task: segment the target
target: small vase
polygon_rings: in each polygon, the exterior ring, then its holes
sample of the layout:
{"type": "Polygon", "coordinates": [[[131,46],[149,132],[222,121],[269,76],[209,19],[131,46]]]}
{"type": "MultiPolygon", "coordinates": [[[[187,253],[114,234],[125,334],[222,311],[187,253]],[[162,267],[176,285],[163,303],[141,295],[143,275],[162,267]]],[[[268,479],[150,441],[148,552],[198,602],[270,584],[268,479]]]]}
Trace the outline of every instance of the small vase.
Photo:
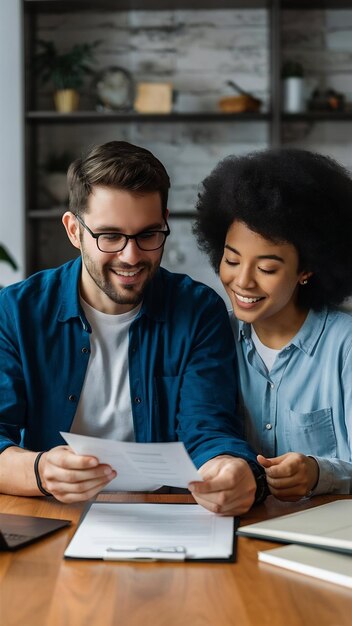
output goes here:
{"type": "Polygon", "coordinates": [[[78,109],[79,101],[79,96],[78,92],[72,89],[66,89],[62,90],[58,90],[54,92],[54,101],[55,107],[58,112],[64,113],[68,113],[74,111],[78,109]]]}
{"type": "Polygon", "coordinates": [[[67,175],[63,172],[52,172],[46,174],[44,181],[45,188],[53,202],[59,205],[65,205],[68,199],[67,175]]]}
{"type": "Polygon", "coordinates": [[[302,78],[298,77],[291,77],[283,79],[283,108],[284,112],[291,113],[299,113],[305,111],[304,90],[304,82],[302,78]]]}

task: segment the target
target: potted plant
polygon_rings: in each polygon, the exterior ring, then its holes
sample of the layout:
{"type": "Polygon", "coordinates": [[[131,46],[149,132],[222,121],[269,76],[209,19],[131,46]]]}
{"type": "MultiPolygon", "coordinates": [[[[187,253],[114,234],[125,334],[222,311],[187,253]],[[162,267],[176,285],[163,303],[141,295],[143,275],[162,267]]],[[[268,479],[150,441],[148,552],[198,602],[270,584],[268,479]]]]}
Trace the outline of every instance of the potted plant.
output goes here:
{"type": "Polygon", "coordinates": [[[283,64],[281,76],[283,81],[283,111],[289,113],[298,113],[304,111],[305,107],[304,94],[304,72],[302,64],[296,61],[288,60],[283,64]]]}
{"type": "Polygon", "coordinates": [[[87,43],[74,45],[69,51],[63,53],[59,52],[54,43],[50,41],[38,40],[37,44],[40,49],[35,56],[34,60],[37,73],[44,84],[50,81],[54,88],[54,98],[55,108],[61,112],[69,112],[77,109],[79,104],[79,95],[78,90],[82,85],[86,76],[94,72],[88,64],[94,62],[94,50],[100,42],[96,41],[90,44],[87,43]]]}
{"type": "MultiPolygon", "coordinates": [[[[19,269],[18,268],[16,263],[8,251],[4,246],[0,244],[0,261],[3,261],[9,264],[15,270],[19,269]]],[[[1,284],[0,286],[0,290],[2,288],[1,284]]]]}

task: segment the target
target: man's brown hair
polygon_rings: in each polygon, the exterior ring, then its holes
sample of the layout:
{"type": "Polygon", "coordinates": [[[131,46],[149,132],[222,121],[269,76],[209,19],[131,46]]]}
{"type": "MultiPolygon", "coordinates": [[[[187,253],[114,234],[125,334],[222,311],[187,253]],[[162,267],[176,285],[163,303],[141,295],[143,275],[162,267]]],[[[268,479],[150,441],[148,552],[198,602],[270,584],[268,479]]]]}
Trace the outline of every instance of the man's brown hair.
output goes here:
{"type": "Polygon", "coordinates": [[[148,150],[123,141],[112,141],[101,145],[95,146],[84,156],[74,161],[69,167],[67,176],[69,192],[69,211],[81,215],[87,211],[87,200],[95,186],[101,186],[124,190],[141,194],[152,192],[159,192],[161,200],[163,216],[166,212],[170,180],[165,168],[159,160],[148,150]]]}

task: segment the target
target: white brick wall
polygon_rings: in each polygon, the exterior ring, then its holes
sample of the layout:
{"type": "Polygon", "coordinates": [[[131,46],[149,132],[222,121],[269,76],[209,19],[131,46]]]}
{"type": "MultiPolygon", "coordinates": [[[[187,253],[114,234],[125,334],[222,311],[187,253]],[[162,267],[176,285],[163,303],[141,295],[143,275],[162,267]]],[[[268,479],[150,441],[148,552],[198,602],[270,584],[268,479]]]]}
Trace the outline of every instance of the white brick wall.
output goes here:
{"type": "MultiPolygon", "coordinates": [[[[172,81],[177,92],[176,111],[195,111],[216,110],[219,97],[233,93],[225,83],[230,78],[262,99],[266,108],[269,100],[268,14],[264,10],[164,11],[107,12],[40,16],[38,37],[61,44],[64,38],[66,47],[75,42],[103,40],[97,51],[96,69],[117,65],[128,69],[136,80],[172,81]]],[[[172,181],[170,200],[170,213],[193,209],[199,184],[221,158],[231,153],[240,154],[265,147],[269,144],[268,125],[263,122],[249,123],[195,123],[155,124],[151,123],[42,126],[39,133],[39,145],[43,160],[49,151],[70,149],[74,155],[93,144],[116,139],[123,139],[149,148],[165,163],[172,181]]],[[[343,91],[352,103],[352,11],[283,11],[283,56],[301,61],[306,71],[307,94],[316,86],[334,88],[343,91]]],[[[287,126],[285,135],[289,144],[328,153],[352,169],[352,123],[324,123],[310,125],[306,124],[287,126]]],[[[220,283],[196,248],[188,221],[170,219],[173,232],[169,242],[170,254],[165,254],[165,265],[172,269],[186,272],[215,286],[220,283]]],[[[49,264],[52,257],[51,245],[53,233],[63,227],[48,222],[42,223],[43,253],[49,264]]],[[[82,97],[82,108],[94,108],[96,102],[91,85],[87,85],[82,97]]],[[[53,108],[48,88],[41,91],[41,107],[53,108]]],[[[61,261],[71,252],[63,242],[58,257],[61,261]]]]}

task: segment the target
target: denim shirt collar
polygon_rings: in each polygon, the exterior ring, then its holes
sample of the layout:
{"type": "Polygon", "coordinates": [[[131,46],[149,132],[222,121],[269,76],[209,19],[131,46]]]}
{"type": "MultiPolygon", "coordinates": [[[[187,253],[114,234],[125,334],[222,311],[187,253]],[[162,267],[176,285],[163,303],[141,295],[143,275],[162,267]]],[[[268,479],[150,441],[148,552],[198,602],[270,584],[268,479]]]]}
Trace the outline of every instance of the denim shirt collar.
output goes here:
{"type": "MultiPolygon", "coordinates": [[[[65,273],[63,273],[62,280],[60,287],[61,294],[60,301],[57,317],[58,321],[65,322],[73,318],[79,318],[85,331],[91,332],[91,327],[85,316],[80,304],[79,295],[79,282],[81,274],[82,264],[82,260],[80,256],[78,259],[67,264],[65,273]]],[[[164,287],[164,278],[163,273],[166,271],[159,267],[153,279],[146,289],[141,309],[138,317],[144,314],[157,321],[165,321],[166,317],[165,300],[163,297],[164,287]]]]}
{"type": "Polygon", "coordinates": [[[81,256],[79,258],[67,264],[63,273],[60,286],[61,297],[59,299],[60,303],[57,316],[58,322],[65,322],[73,318],[79,318],[85,331],[91,332],[91,328],[89,323],[86,318],[80,303],[79,296],[79,282],[81,274],[82,262],[81,256]]]}
{"type": "MultiPolygon", "coordinates": [[[[325,326],[326,320],[328,314],[328,310],[325,306],[321,311],[316,311],[310,310],[302,326],[296,335],[291,340],[289,345],[292,344],[308,355],[312,354],[317,343],[325,326]]],[[[247,343],[251,337],[251,326],[249,323],[238,320],[237,342],[245,339],[247,343]]]]}

